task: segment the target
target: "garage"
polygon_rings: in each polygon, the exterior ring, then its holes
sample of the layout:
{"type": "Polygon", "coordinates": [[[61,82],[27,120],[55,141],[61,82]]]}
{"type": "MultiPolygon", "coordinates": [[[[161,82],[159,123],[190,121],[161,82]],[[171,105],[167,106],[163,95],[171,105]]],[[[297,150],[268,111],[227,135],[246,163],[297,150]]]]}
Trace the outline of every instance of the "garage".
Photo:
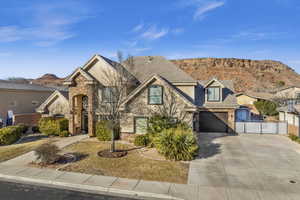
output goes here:
{"type": "Polygon", "coordinates": [[[212,112],[204,111],[199,113],[199,128],[200,132],[227,132],[228,128],[227,124],[228,122],[228,113],[226,112],[212,112]]]}

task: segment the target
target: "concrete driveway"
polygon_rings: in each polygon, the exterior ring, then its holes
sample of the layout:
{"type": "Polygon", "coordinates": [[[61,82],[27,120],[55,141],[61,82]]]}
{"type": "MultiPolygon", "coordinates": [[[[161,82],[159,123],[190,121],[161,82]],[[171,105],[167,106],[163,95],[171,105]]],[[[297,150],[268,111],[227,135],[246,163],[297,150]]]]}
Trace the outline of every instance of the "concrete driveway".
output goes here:
{"type": "Polygon", "coordinates": [[[188,184],[196,184],[199,189],[200,199],[227,200],[246,200],[250,199],[267,200],[300,200],[300,145],[293,142],[285,136],[273,135],[262,135],[256,134],[250,135],[228,136],[218,133],[199,133],[200,154],[199,157],[191,163],[188,184]]]}

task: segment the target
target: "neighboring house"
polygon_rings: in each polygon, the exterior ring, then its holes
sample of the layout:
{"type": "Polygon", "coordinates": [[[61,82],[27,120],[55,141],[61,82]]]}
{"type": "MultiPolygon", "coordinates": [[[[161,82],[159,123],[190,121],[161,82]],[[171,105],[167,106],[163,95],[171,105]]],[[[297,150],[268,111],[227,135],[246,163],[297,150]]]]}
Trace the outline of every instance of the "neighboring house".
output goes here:
{"type": "Polygon", "coordinates": [[[300,87],[296,86],[290,86],[288,87],[287,87],[280,89],[279,90],[275,92],[275,97],[281,98],[298,99],[300,98],[300,87]]]}
{"type": "Polygon", "coordinates": [[[75,70],[71,75],[66,78],[65,83],[69,88],[69,107],[70,111],[69,120],[69,131],[73,134],[88,132],[90,136],[94,136],[95,132],[95,123],[100,120],[107,117],[107,113],[103,113],[102,108],[109,99],[113,89],[106,80],[104,71],[109,70],[116,72],[119,67],[124,68],[132,77],[132,88],[128,90],[127,96],[120,107],[123,114],[120,123],[122,135],[145,133],[145,127],[147,127],[148,119],[154,111],[159,110],[167,106],[171,102],[176,102],[176,112],[174,112],[174,120],[182,119],[196,131],[215,132],[234,132],[235,109],[239,107],[234,93],[233,84],[231,81],[222,81],[215,79],[204,81],[197,81],[166,59],[160,56],[140,56],[132,58],[134,66],[127,66],[125,62],[121,64],[110,60],[100,55],[95,55],[83,66],[75,70]]]}
{"type": "Polygon", "coordinates": [[[284,106],[292,104],[294,105],[296,104],[300,104],[300,87],[296,86],[290,86],[288,87],[287,87],[277,90],[274,95],[276,99],[277,99],[280,104],[280,105],[284,106]]]}
{"type": "Polygon", "coordinates": [[[13,83],[6,81],[0,81],[0,116],[5,124],[9,125],[15,123],[25,123],[30,125],[36,122],[38,117],[35,113],[35,109],[38,107],[53,93],[54,89],[38,85],[30,84],[21,84],[13,83]],[[7,119],[8,115],[11,120],[7,119]]]}
{"type": "Polygon", "coordinates": [[[42,117],[47,117],[60,116],[64,117],[69,118],[70,109],[69,108],[69,96],[67,91],[59,91],[57,90],[47,98],[46,101],[41,104],[36,110],[38,113],[42,114],[42,117]]]}
{"type": "Polygon", "coordinates": [[[259,112],[254,105],[255,102],[262,100],[273,100],[271,99],[275,96],[274,95],[264,92],[260,92],[248,91],[246,92],[236,94],[237,102],[240,106],[241,107],[236,110],[236,121],[253,121],[262,120],[263,118],[260,114],[259,112]]]}
{"type": "Polygon", "coordinates": [[[292,105],[291,103],[291,105],[280,107],[276,110],[279,112],[279,119],[280,121],[284,121],[288,123],[288,129],[290,134],[293,134],[297,136],[300,136],[300,129],[299,131],[300,121],[299,119],[300,115],[300,105],[292,105]]]}

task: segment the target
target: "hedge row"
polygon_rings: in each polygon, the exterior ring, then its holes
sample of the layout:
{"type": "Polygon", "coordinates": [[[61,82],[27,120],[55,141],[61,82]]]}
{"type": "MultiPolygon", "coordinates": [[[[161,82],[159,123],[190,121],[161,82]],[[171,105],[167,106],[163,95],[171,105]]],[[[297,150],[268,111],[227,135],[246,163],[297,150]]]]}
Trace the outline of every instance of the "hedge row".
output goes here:
{"type": "Polygon", "coordinates": [[[68,119],[64,118],[44,117],[46,118],[41,118],[39,122],[39,131],[47,135],[56,135],[56,136],[60,135],[64,135],[67,130],[68,132],[68,123],[69,125],[68,119]]]}

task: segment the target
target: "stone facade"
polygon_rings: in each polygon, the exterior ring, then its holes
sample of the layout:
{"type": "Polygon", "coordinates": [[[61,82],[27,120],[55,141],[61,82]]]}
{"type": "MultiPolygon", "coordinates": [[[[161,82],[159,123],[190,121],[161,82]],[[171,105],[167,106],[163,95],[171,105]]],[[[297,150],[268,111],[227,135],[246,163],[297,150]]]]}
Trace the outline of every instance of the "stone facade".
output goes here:
{"type": "Polygon", "coordinates": [[[173,96],[175,99],[178,112],[174,116],[174,118],[181,119],[181,118],[192,127],[193,121],[193,112],[184,112],[185,108],[189,106],[180,96],[168,89],[161,81],[157,80],[152,82],[148,86],[141,90],[137,96],[132,99],[127,103],[126,108],[121,120],[121,132],[124,134],[130,134],[134,133],[134,123],[135,117],[150,117],[152,113],[154,113],[163,105],[148,105],[148,87],[151,85],[159,85],[163,86],[164,95],[163,96],[163,102],[166,107],[170,101],[170,96],[173,96]]]}
{"type": "Polygon", "coordinates": [[[87,96],[88,98],[88,133],[90,136],[94,136],[95,132],[95,117],[96,119],[95,112],[96,96],[95,94],[96,90],[96,86],[97,85],[88,83],[85,77],[81,75],[78,75],[74,80],[73,84],[69,86],[69,97],[70,115],[71,115],[69,119],[69,130],[71,134],[76,134],[80,133],[83,127],[82,122],[82,97],[87,96]]]}

